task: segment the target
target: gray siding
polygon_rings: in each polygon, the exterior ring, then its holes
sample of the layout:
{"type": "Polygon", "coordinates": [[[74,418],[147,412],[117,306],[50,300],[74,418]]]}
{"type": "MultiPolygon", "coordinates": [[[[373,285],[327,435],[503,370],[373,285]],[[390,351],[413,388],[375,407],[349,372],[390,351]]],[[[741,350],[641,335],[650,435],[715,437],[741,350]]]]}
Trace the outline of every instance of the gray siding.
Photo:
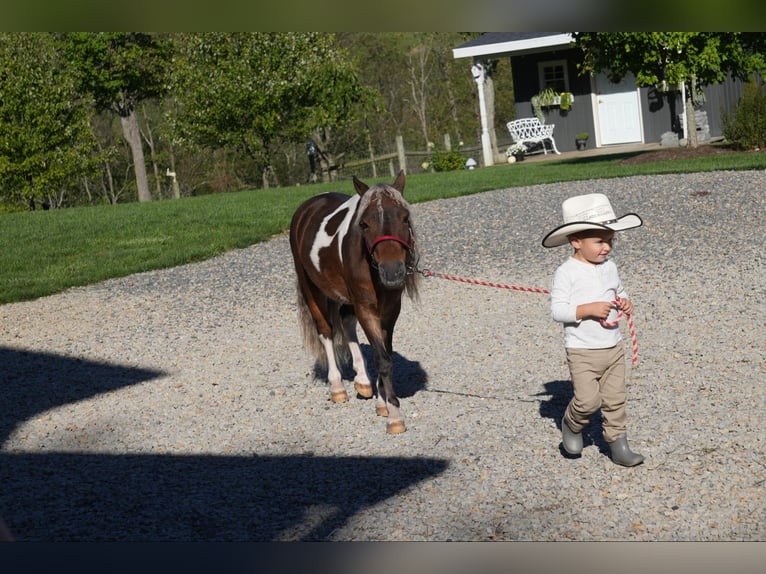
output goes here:
{"type": "Polygon", "coordinates": [[[576,149],[575,134],[587,131],[591,136],[588,145],[593,146],[595,141],[594,122],[590,99],[591,88],[589,76],[578,76],[577,64],[581,59],[579,50],[573,49],[562,50],[511,57],[514,90],[516,101],[515,108],[516,118],[534,117],[534,113],[530,100],[539,91],[538,62],[563,59],[567,61],[567,70],[570,90],[574,96],[574,104],[570,110],[564,112],[557,107],[543,109],[547,124],[554,124],[554,138],[559,151],[571,151],[576,149]]]}
{"type": "MultiPolygon", "coordinates": [[[[590,134],[589,147],[595,146],[595,124],[591,102],[591,84],[589,76],[578,76],[577,64],[581,61],[581,53],[575,48],[515,56],[511,56],[512,73],[516,101],[515,108],[516,118],[533,117],[534,113],[530,100],[539,90],[538,65],[539,61],[566,60],[570,87],[576,101],[570,110],[564,112],[557,107],[545,108],[546,123],[555,124],[554,135],[559,151],[571,151],[576,149],[575,134],[585,131],[590,134]]],[[[640,88],[640,97],[644,143],[659,143],[664,132],[672,131],[682,137],[683,129],[679,117],[683,110],[683,103],[679,92],[662,93],[654,88],[640,88]]],[[[706,101],[702,107],[707,113],[711,139],[723,136],[723,114],[733,112],[742,94],[743,81],[731,78],[722,84],[704,87],[706,101]]]]}

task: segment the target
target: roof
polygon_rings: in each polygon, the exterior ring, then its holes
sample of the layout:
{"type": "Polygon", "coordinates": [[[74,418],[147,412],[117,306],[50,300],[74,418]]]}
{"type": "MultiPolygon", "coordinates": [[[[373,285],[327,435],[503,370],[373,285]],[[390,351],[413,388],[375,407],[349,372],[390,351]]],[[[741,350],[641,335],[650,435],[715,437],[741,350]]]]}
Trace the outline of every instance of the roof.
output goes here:
{"type": "Polygon", "coordinates": [[[573,40],[571,33],[553,32],[488,32],[453,49],[453,58],[457,58],[506,55],[549,50],[553,48],[569,47],[573,40]]]}

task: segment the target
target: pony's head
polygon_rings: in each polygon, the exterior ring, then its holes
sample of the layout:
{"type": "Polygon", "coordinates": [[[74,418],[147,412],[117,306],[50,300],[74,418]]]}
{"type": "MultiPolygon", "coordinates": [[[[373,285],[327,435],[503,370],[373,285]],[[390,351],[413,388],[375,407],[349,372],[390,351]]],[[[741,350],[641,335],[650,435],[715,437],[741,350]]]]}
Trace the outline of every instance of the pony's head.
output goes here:
{"type": "Polygon", "coordinates": [[[377,269],[379,278],[383,286],[389,289],[397,289],[406,288],[411,297],[415,292],[414,268],[417,262],[417,251],[409,204],[403,197],[405,174],[401,170],[393,185],[381,184],[369,187],[354,176],[353,180],[356,191],[361,196],[354,222],[360,231],[368,252],[372,266],[377,269]]]}

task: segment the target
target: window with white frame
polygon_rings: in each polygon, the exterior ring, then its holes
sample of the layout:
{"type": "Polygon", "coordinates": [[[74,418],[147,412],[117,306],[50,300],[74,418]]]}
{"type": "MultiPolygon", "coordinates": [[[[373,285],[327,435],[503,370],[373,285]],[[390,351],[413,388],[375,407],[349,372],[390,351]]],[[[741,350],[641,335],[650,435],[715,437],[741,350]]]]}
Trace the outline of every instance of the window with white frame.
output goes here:
{"type": "Polygon", "coordinates": [[[569,86],[566,60],[557,60],[555,61],[546,61],[538,63],[538,74],[540,85],[540,90],[547,88],[551,88],[557,93],[565,92],[569,91],[569,86]]]}

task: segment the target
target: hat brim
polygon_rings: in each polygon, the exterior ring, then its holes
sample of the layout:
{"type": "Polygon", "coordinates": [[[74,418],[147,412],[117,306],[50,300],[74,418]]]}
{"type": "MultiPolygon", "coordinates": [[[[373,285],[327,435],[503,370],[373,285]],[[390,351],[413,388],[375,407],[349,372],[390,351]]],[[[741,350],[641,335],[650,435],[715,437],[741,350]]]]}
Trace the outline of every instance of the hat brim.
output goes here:
{"type": "Polygon", "coordinates": [[[637,214],[630,213],[621,217],[615,222],[604,225],[587,221],[567,223],[555,229],[546,235],[542,241],[542,245],[548,248],[560,246],[568,243],[568,237],[569,235],[590,229],[621,231],[642,226],[643,222],[637,214]]]}

